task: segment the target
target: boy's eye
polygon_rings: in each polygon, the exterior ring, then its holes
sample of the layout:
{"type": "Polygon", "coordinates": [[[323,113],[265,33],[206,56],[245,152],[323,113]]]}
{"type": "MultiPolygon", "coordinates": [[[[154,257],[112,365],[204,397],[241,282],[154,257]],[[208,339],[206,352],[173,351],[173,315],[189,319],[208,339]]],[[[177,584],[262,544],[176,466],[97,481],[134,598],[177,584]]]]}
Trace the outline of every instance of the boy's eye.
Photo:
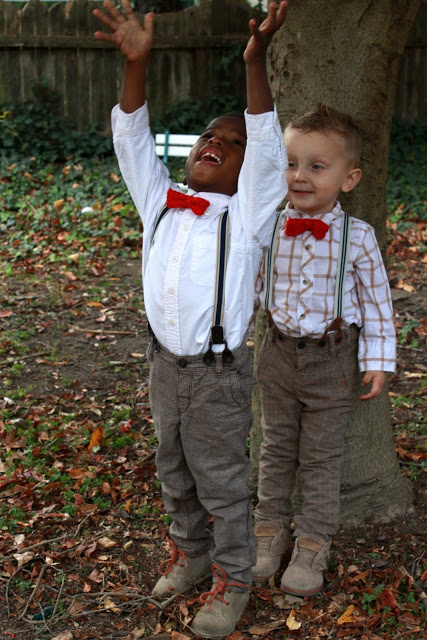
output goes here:
{"type": "Polygon", "coordinates": [[[245,144],[242,140],[238,139],[236,139],[235,138],[234,143],[242,147],[243,148],[245,148],[246,145],[245,144]]]}
{"type": "Polygon", "coordinates": [[[318,169],[322,169],[323,167],[323,166],[319,164],[315,164],[314,163],[313,168],[317,170],[318,169]]]}
{"type": "Polygon", "coordinates": [[[288,167],[291,168],[295,168],[295,166],[296,166],[294,162],[289,161],[288,163],[288,167]]]}

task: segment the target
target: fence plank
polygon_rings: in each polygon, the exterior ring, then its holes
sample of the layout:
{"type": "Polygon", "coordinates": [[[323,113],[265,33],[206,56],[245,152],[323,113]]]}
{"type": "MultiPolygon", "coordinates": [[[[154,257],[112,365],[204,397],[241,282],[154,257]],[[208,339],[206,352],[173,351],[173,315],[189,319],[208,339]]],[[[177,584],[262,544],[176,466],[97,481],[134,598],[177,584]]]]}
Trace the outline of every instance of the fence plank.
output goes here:
{"type": "MultiPolygon", "coordinates": [[[[0,102],[9,104],[26,99],[32,99],[32,84],[43,79],[60,95],[60,113],[74,120],[79,131],[88,129],[92,123],[98,122],[102,131],[110,132],[110,109],[119,99],[123,68],[123,58],[114,46],[93,38],[93,31],[104,28],[92,14],[93,9],[101,5],[90,0],[73,0],[48,7],[38,0],[30,0],[21,11],[11,2],[0,0],[0,102]]],[[[205,0],[200,4],[178,12],[157,15],[154,25],[155,38],[148,75],[147,94],[152,118],[161,117],[171,105],[193,98],[206,107],[212,94],[221,97],[230,91],[230,77],[233,94],[244,103],[245,93],[245,70],[241,54],[248,37],[248,22],[251,17],[260,17],[260,12],[252,8],[243,0],[205,0]],[[228,78],[228,87],[222,88],[228,78]]],[[[427,112],[425,96],[427,62],[425,29],[420,28],[426,23],[427,5],[426,0],[409,41],[401,71],[395,111],[397,116],[427,122],[427,112]]]]}

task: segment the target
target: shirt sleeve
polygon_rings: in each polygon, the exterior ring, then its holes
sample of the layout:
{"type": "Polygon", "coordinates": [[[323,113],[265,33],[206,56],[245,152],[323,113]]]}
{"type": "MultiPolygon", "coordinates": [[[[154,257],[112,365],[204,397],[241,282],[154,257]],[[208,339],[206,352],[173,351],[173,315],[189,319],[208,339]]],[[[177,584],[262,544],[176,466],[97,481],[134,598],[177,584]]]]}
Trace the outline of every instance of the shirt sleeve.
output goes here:
{"type": "Polygon", "coordinates": [[[287,155],[276,107],[274,105],[274,110],[260,114],[250,114],[245,111],[245,116],[247,132],[247,143],[244,160],[239,176],[237,195],[237,212],[232,212],[233,216],[238,215],[243,229],[246,233],[247,248],[251,249],[251,244],[255,247],[265,249],[269,246],[274,222],[275,212],[286,196],[287,188],[285,173],[287,166],[287,155]]]}
{"type": "Polygon", "coordinates": [[[164,164],[156,155],[154,138],[151,134],[149,123],[149,118],[147,102],[133,113],[125,113],[117,104],[112,111],[112,125],[114,149],[119,163],[120,170],[133,200],[145,227],[149,223],[148,216],[156,216],[165,194],[171,183],[168,171],[164,164]]]}
{"type": "Polygon", "coordinates": [[[363,323],[360,334],[358,351],[359,367],[362,372],[373,370],[391,372],[395,370],[396,358],[396,336],[393,321],[391,294],[386,272],[382,258],[373,228],[368,225],[355,262],[355,272],[356,282],[363,323]]]}

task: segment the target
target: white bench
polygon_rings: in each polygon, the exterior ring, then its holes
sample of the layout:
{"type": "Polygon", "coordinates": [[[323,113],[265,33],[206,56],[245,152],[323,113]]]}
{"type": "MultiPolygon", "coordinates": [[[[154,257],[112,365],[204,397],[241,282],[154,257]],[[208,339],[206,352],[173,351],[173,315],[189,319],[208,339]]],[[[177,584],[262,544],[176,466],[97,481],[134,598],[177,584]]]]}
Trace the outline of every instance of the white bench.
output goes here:
{"type": "Polygon", "coordinates": [[[163,133],[158,133],[155,137],[156,153],[163,161],[167,166],[169,157],[180,157],[187,158],[192,147],[198,139],[199,135],[185,134],[173,134],[166,131],[163,133]]]}

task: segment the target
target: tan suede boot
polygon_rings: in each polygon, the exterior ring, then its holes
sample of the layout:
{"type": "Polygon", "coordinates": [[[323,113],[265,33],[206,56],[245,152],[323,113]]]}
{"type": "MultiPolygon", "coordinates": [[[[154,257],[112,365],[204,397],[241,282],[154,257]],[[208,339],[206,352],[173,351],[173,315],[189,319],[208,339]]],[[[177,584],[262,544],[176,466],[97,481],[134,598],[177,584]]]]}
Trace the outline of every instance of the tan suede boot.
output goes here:
{"type": "Polygon", "coordinates": [[[170,558],[162,562],[159,567],[159,572],[163,575],[158,581],[152,591],[152,595],[163,597],[168,597],[185,589],[193,584],[201,578],[209,576],[211,572],[210,567],[211,562],[209,552],[197,557],[187,557],[183,551],[178,548],[176,544],[172,539],[168,539],[170,554],[170,558]]]}
{"type": "Polygon", "coordinates": [[[328,568],[330,541],[328,542],[318,536],[306,534],[302,534],[296,539],[294,550],[290,562],[281,579],[281,590],[287,593],[301,597],[314,595],[318,593],[322,590],[324,582],[324,576],[323,572],[328,568]]]}
{"type": "Polygon", "coordinates": [[[277,524],[273,522],[262,522],[255,524],[254,529],[256,542],[257,560],[256,564],[252,570],[252,576],[255,581],[266,581],[278,571],[283,556],[290,553],[292,544],[290,532],[277,524]]]}
{"type": "Polygon", "coordinates": [[[213,582],[211,591],[201,594],[200,601],[205,604],[202,609],[196,615],[190,627],[193,633],[204,638],[210,638],[215,640],[223,638],[234,631],[237,623],[241,617],[250,599],[250,593],[249,588],[243,592],[230,591],[230,587],[245,587],[241,584],[227,582],[227,575],[218,565],[212,564],[212,572],[216,581],[213,582]]]}

